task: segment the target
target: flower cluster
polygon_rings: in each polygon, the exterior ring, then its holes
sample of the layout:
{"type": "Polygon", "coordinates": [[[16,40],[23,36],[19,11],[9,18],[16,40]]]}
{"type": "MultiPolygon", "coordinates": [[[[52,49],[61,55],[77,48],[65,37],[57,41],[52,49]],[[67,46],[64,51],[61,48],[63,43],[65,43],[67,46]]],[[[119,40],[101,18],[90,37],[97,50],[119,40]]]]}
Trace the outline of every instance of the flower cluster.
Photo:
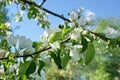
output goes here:
{"type": "Polygon", "coordinates": [[[78,11],[73,10],[69,15],[69,18],[72,22],[70,24],[72,27],[76,25],[76,23],[78,27],[81,26],[85,26],[85,24],[92,24],[93,20],[92,19],[94,15],[94,13],[90,11],[87,11],[86,19],[85,20],[83,16],[81,16],[82,12],[83,14],[84,8],[79,8],[78,11]]]}
{"type": "Polygon", "coordinates": [[[32,46],[32,41],[31,40],[26,38],[27,37],[17,35],[15,36],[11,36],[6,38],[9,45],[14,46],[15,47],[17,43],[18,45],[21,50],[24,49],[25,49],[26,53],[27,52],[33,53],[35,50],[32,46]]]}
{"type": "Polygon", "coordinates": [[[74,48],[70,51],[70,55],[74,61],[78,61],[80,59],[80,55],[79,52],[80,54],[80,49],[82,49],[82,45],[76,45],[72,47],[74,48]]]}
{"type": "Polygon", "coordinates": [[[107,27],[103,32],[105,33],[107,37],[111,37],[112,38],[116,37],[120,35],[118,30],[113,29],[115,28],[107,27]]]}
{"type": "MultiPolygon", "coordinates": [[[[40,37],[42,41],[44,44],[45,45],[47,45],[48,44],[51,37],[55,32],[59,32],[61,30],[59,28],[53,27],[51,28],[46,29],[43,35],[41,36],[40,37]]],[[[59,48],[59,44],[56,42],[52,43],[54,44],[50,44],[52,48],[53,47],[55,50],[55,47],[54,47],[56,44],[58,49],[59,48]]]]}

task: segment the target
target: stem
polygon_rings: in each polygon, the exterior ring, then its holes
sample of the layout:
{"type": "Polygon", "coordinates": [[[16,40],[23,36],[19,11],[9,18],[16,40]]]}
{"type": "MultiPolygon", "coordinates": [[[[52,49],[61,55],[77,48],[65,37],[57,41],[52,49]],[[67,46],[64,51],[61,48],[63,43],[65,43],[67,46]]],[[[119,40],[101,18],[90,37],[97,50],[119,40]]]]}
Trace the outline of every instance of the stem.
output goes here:
{"type": "MultiPolygon", "coordinates": [[[[57,13],[53,12],[41,6],[45,3],[46,0],[43,0],[44,2],[41,5],[36,4],[35,2],[27,1],[27,0],[20,0],[23,1],[25,3],[29,4],[29,5],[33,5],[38,8],[50,14],[53,15],[61,19],[63,19],[64,21],[71,22],[71,21],[63,16],[58,14],[57,13]]],[[[26,54],[26,55],[18,55],[18,56],[13,56],[14,58],[21,58],[21,57],[31,57],[32,55],[38,54],[47,50],[51,49],[52,47],[47,47],[47,48],[44,48],[40,50],[31,54],[26,54]]],[[[112,40],[110,38],[107,38],[108,37],[103,36],[89,30],[86,31],[90,32],[90,33],[95,35],[101,38],[103,38],[105,41],[112,40]]],[[[63,44],[63,43],[66,43],[68,42],[72,39],[69,38],[66,40],[60,43],[63,44]]],[[[0,60],[9,59],[9,56],[8,57],[2,57],[2,58],[0,58],[0,60]]],[[[86,30],[86,29],[85,29],[86,30]]],[[[119,44],[120,45],[120,44],[119,44]]]]}
{"type": "MultiPolygon", "coordinates": [[[[46,51],[52,48],[53,47],[46,47],[48,48],[43,48],[40,50],[31,54],[22,55],[14,56],[12,57],[16,58],[27,57],[31,57],[36,54],[38,54],[42,52],[46,51]]],[[[61,44],[65,43],[71,40],[70,39],[69,37],[68,39],[67,39],[64,41],[59,44],[61,44]]],[[[1,57],[0,60],[9,59],[9,55],[8,57],[1,57]]]]}

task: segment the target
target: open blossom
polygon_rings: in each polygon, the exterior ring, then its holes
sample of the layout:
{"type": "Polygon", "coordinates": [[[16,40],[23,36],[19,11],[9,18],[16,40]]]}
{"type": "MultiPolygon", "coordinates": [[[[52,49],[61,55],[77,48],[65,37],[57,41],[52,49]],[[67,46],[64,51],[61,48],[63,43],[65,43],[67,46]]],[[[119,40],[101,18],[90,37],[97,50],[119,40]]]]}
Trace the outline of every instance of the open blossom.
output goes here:
{"type": "MultiPolygon", "coordinates": [[[[14,36],[10,36],[6,38],[7,41],[9,45],[15,46],[18,40],[18,37],[16,36],[12,37],[14,36]]],[[[19,35],[18,34],[18,36],[19,36],[19,35]]]]}
{"type": "Polygon", "coordinates": [[[112,37],[113,38],[120,35],[119,31],[115,30],[114,28],[108,27],[103,31],[105,33],[107,37],[112,37]]]}
{"type": "Polygon", "coordinates": [[[84,9],[83,7],[79,7],[78,10],[79,13],[81,13],[85,10],[84,9]]]}
{"type": "Polygon", "coordinates": [[[94,13],[90,11],[87,12],[86,21],[87,23],[91,23],[93,19],[94,13]]]}
{"type": "Polygon", "coordinates": [[[73,39],[77,41],[79,40],[80,36],[80,32],[76,32],[72,33],[70,37],[72,38],[70,39],[73,39]]]}
{"type": "Polygon", "coordinates": [[[5,24],[9,29],[11,26],[9,22],[6,22],[5,24]]]}
{"type": "Polygon", "coordinates": [[[84,26],[85,24],[84,18],[82,16],[77,20],[78,26],[84,26]]]}
{"type": "Polygon", "coordinates": [[[51,34],[57,32],[61,31],[60,30],[59,28],[53,27],[52,28],[46,29],[44,33],[45,38],[46,37],[50,37],[51,34]]]}
{"type": "Polygon", "coordinates": [[[104,32],[111,35],[112,34],[117,34],[119,32],[114,29],[110,27],[107,27],[104,32]]]}
{"type": "Polygon", "coordinates": [[[50,46],[54,49],[60,49],[60,44],[57,40],[56,42],[50,43],[50,46]]]}
{"type": "Polygon", "coordinates": [[[17,42],[18,44],[20,49],[24,49],[28,52],[29,52],[33,53],[35,50],[32,46],[32,41],[30,39],[26,39],[26,37],[17,35],[15,36],[11,36],[6,38],[9,45],[16,46],[17,42]]]}
{"type": "Polygon", "coordinates": [[[52,34],[56,32],[59,32],[61,30],[59,28],[53,27],[52,28],[46,29],[43,35],[41,36],[40,37],[42,41],[43,43],[44,41],[44,45],[47,45],[52,34]]]}
{"type": "Polygon", "coordinates": [[[0,74],[4,74],[4,66],[2,64],[0,67],[0,74]]]}
{"type": "Polygon", "coordinates": [[[73,45],[73,49],[70,51],[70,55],[74,61],[78,61],[80,59],[80,55],[79,54],[81,48],[82,50],[82,45],[75,45],[74,47],[73,45]]]}
{"type": "Polygon", "coordinates": [[[78,15],[77,12],[73,11],[72,11],[69,16],[70,20],[73,20],[71,21],[76,20],[78,19],[78,15]]]}
{"type": "Polygon", "coordinates": [[[75,27],[75,25],[76,27],[75,22],[72,22],[68,24],[70,27],[75,27]]]}

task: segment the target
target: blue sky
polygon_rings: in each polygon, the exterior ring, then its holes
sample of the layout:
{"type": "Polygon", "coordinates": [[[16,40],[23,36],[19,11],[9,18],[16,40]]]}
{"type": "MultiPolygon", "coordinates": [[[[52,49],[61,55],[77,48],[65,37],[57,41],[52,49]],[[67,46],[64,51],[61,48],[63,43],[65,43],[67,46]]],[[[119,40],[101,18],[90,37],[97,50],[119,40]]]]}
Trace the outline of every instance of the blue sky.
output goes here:
{"type": "MultiPolygon", "coordinates": [[[[89,10],[95,13],[95,17],[100,17],[105,18],[113,16],[116,17],[120,17],[120,9],[119,11],[120,5],[120,0],[47,0],[45,4],[42,6],[52,11],[62,15],[62,14],[67,18],[69,17],[66,15],[74,9],[76,9],[76,11],[79,7],[83,7],[86,9],[84,10],[89,10]]],[[[25,37],[29,38],[34,41],[40,41],[40,40],[39,36],[42,35],[44,30],[42,29],[38,26],[37,27],[36,21],[32,20],[28,20],[26,16],[25,14],[24,21],[19,23],[15,23],[13,20],[13,18],[11,18],[11,24],[13,27],[17,26],[21,26],[19,27],[21,28],[14,31],[14,35],[16,35],[17,34],[27,36],[25,37]]],[[[60,19],[51,15],[49,15],[49,18],[51,23],[51,27],[56,27],[60,24],[63,23],[63,20],[60,19]]],[[[12,4],[12,5],[8,7],[9,11],[9,15],[13,13],[13,14],[17,12],[17,8],[16,6],[12,4]]],[[[43,0],[36,0],[37,2],[41,2],[43,0]]]]}

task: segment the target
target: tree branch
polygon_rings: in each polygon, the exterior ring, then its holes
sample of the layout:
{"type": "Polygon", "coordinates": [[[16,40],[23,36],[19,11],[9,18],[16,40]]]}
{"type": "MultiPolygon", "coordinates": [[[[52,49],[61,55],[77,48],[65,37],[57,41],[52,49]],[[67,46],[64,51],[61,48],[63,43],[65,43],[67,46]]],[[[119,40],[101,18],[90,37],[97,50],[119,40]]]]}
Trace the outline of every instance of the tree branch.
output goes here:
{"type": "MultiPolygon", "coordinates": [[[[44,48],[43,48],[40,50],[31,54],[22,55],[14,56],[12,57],[15,58],[28,57],[30,57],[36,54],[38,54],[42,52],[46,51],[52,48],[53,47],[48,46],[50,47],[44,48]]],[[[70,38],[69,38],[64,41],[59,44],[61,44],[66,43],[70,41],[70,38]]],[[[9,55],[8,57],[1,57],[0,60],[2,60],[9,59],[9,55]]]]}
{"type": "Polygon", "coordinates": [[[40,7],[44,6],[43,5],[46,1],[47,0],[43,0],[43,2],[38,6],[40,7]]]}
{"type": "Polygon", "coordinates": [[[58,14],[47,9],[39,5],[34,2],[31,2],[27,0],[20,0],[23,1],[25,3],[30,4],[28,5],[33,5],[42,10],[48,13],[53,15],[66,21],[70,22],[70,20],[58,14]]]}
{"type": "MultiPolygon", "coordinates": [[[[46,0],[43,0],[43,3],[40,5],[36,4],[35,2],[31,2],[26,0],[20,0],[23,1],[25,3],[30,4],[28,5],[33,5],[42,10],[50,14],[55,16],[64,20],[64,21],[71,22],[71,21],[63,16],[62,16],[47,9],[41,6],[45,3],[46,0]]],[[[46,47],[48,48],[44,48],[34,53],[30,54],[23,55],[15,56],[13,57],[15,58],[28,57],[32,56],[33,55],[38,54],[47,50],[51,49],[53,47],[46,47]]],[[[111,39],[104,36],[100,35],[97,33],[93,32],[89,30],[86,31],[91,32],[89,33],[93,34],[101,38],[106,41],[111,40],[111,39]]],[[[72,39],[69,38],[68,39],[60,43],[62,44],[68,42],[70,42],[68,41],[72,39]]],[[[9,59],[9,57],[3,57],[1,58],[0,59],[0,60],[9,59]]],[[[85,28],[85,30],[86,30],[86,29],[85,28]]]]}
{"type": "MultiPolygon", "coordinates": [[[[31,2],[26,0],[22,0],[23,2],[29,4],[29,5],[33,5],[46,12],[59,18],[63,19],[64,21],[71,22],[71,21],[63,16],[49,10],[41,6],[40,6],[34,2],[31,2]]],[[[100,35],[97,33],[93,32],[89,30],[86,31],[91,32],[89,33],[93,34],[105,40],[106,41],[110,40],[111,39],[104,36],[100,35]]]]}

